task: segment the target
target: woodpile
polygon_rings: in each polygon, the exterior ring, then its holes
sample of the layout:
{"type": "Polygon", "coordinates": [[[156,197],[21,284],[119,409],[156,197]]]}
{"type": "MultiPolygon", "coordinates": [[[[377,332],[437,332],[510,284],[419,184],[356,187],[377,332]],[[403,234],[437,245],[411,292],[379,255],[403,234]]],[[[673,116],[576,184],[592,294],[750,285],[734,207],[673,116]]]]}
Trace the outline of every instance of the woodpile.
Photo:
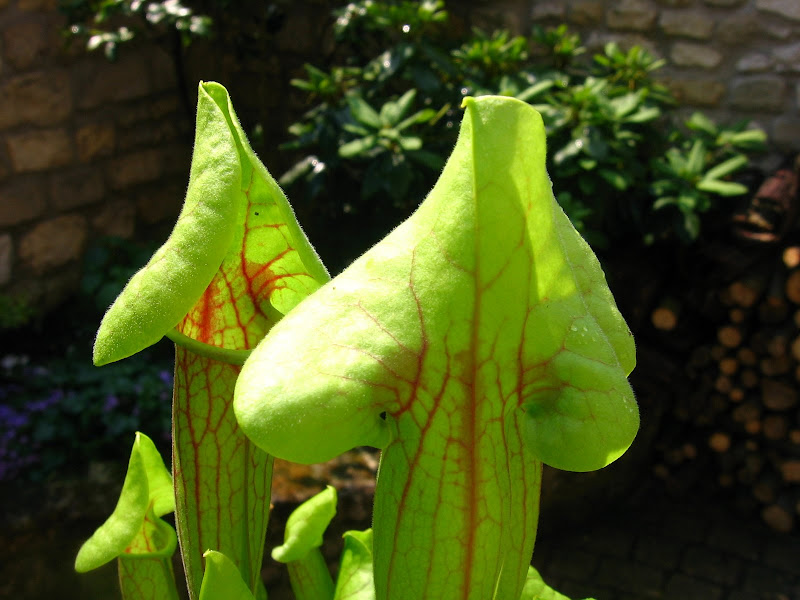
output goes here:
{"type": "MultiPolygon", "coordinates": [[[[715,321],[709,323],[708,341],[694,346],[683,366],[685,380],[680,397],[675,398],[670,409],[676,421],[690,426],[691,435],[667,435],[660,445],[660,458],[655,467],[656,474],[671,482],[694,473],[695,481],[708,478],[735,498],[739,506],[754,511],[774,530],[788,532],[800,529],[800,246],[792,246],[784,250],[782,259],[772,260],[773,268],[751,269],[754,274],[738,278],[713,295],[715,321]]],[[[672,297],[656,303],[651,314],[651,325],[658,334],[666,335],[679,330],[684,309],[672,297]]]]}

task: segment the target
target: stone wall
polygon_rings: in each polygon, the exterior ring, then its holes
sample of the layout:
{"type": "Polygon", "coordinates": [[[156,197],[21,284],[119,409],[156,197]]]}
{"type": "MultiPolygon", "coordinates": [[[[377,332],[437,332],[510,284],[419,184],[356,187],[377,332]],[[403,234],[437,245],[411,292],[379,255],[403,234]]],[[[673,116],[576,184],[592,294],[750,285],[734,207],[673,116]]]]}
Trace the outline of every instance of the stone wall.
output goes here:
{"type": "Polygon", "coordinates": [[[191,126],[178,96],[170,55],[154,45],[141,45],[121,53],[118,63],[108,63],[101,54],[88,55],[79,47],[68,47],[62,34],[64,23],[55,0],[0,0],[0,292],[21,295],[38,308],[46,309],[58,303],[78,282],[82,254],[90,240],[107,234],[131,239],[149,226],[174,217],[181,204],[189,163],[191,126]]]}
{"type": "MultiPolygon", "coordinates": [[[[581,33],[590,52],[600,51],[606,42],[613,39],[625,45],[639,44],[669,62],[659,73],[683,104],[700,109],[720,123],[746,118],[767,131],[774,151],[787,154],[800,152],[800,0],[528,0],[530,21],[546,24],[568,23],[571,29],[581,33]]],[[[774,163],[779,159],[773,151],[774,163]]]]}
{"type": "MultiPolygon", "coordinates": [[[[153,43],[125,45],[116,64],[65,43],[56,0],[0,0],[0,294],[24,295],[39,308],[52,307],[77,285],[83,251],[91,240],[106,234],[139,239],[155,226],[168,227],[180,207],[187,179],[193,119],[181,103],[170,53],[153,43]]],[[[461,30],[473,23],[484,27],[503,26],[526,33],[533,22],[551,26],[565,21],[581,35],[592,53],[614,38],[625,45],[640,44],[671,63],[660,72],[682,102],[722,122],[748,117],[770,134],[773,151],[764,168],[775,167],[780,155],[800,151],[800,0],[472,0],[446,3],[461,30]]],[[[332,44],[328,15],[335,0],[282,1],[286,16],[275,34],[263,35],[264,26],[246,11],[258,13],[261,2],[243,3],[221,35],[218,45],[195,44],[187,57],[187,82],[218,80],[229,88],[245,125],[264,124],[265,145],[261,151],[268,168],[277,175],[287,166],[274,149],[287,138],[284,129],[302,108],[303,95],[287,84],[292,77],[303,76],[303,62],[321,63],[332,44]]]]}

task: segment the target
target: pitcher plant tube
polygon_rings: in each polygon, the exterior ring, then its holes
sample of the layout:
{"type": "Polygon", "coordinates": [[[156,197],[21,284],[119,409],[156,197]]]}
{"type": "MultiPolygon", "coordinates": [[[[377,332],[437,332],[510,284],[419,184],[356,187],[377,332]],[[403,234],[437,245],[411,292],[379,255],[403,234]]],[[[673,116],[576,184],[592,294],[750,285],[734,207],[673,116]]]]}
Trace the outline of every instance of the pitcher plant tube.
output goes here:
{"type": "Polygon", "coordinates": [[[272,455],[300,463],[322,462],[358,445],[382,448],[371,531],[347,533],[339,581],[331,579],[317,547],[336,506],[331,489],[291,518],[285,543],[271,554],[288,565],[300,599],[455,600],[562,598],[529,567],[537,528],[542,463],[576,472],[602,468],[623,454],[636,436],[640,417],[627,377],[636,363],[633,338],[615,304],[598,261],[557,204],[545,168],[546,140],[540,115],[526,103],[507,97],[466,98],[459,139],[434,189],[411,217],[332,281],[296,222],[283,194],[250,148],[225,90],[216,83],[200,84],[197,135],[186,203],[171,237],[129,284],[103,319],[94,352],[97,365],[124,358],[167,335],[177,344],[173,425],[173,473],[178,534],[191,600],[216,598],[231,580],[238,597],[265,597],[259,577],[268,511],[272,455]]]}

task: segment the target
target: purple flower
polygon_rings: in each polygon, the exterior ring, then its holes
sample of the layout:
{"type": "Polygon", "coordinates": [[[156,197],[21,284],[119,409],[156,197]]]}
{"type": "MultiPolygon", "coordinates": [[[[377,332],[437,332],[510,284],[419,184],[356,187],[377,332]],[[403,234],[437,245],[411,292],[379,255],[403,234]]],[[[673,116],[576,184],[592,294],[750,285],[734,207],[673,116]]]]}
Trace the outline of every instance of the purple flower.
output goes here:
{"type": "Polygon", "coordinates": [[[159,371],[159,378],[166,386],[172,387],[173,383],[173,375],[170,371],[164,370],[159,371]]]}
{"type": "Polygon", "coordinates": [[[119,405],[119,401],[118,397],[112,394],[106,395],[106,397],[103,409],[106,413],[110,412],[119,405]]]}

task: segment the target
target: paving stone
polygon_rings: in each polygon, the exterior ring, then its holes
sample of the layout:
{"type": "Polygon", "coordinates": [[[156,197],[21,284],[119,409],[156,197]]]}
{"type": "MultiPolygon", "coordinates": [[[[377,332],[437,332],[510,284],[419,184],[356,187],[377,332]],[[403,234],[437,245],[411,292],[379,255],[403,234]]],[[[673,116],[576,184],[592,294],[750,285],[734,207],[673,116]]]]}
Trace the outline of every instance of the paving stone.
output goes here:
{"type": "Polygon", "coordinates": [[[681,564],[681,570],[685,573],[692,576],[728,586],[734,585],[738,579],[742,566],[741,560],[711,549],[706,546],[691,546],[686,551],[681,564]]]}
{"type": "Polygon", "coordinates": [[[534,554],[539,560],[546,559],[546,572],[548,577],[561,578],[567,578],[575,580],[587,579],[596,572],[599,561],[598,555],[584,550],[571,547],[560,547],[546,557],[542,556],[542,548],[535,550],[534,554]]]}
{"type": "Polygon", "coordinates": [[[757,560],[763,550],[763,539],[758,535],[747,530],[743,532],[741,526],[727,520],[715,524],[707,539],[708,546],[747,560],[757,560]]]}
{"type": "Polygon", "coordinates": [[[775,568],[790,573],[797,572],[800,561],[800,538],[785,536],[779,538],[773,539],[768,547],[767,546],[763,553],[762,563],[766,566],[775,568]]]}
{"type": "Polygon", "coordinates": [[[640,535],[636,542],[634,550],[634,556],[636,560],[648,565],[662,568],[666,570],[673,570],[679,563],[683,547],[683,543],[666,537],[662,535],[640,535]]]}
{"type": "Polygon", "coordinates": [[[661,534],[676,540],[680,540],[686,542],[701,542],[705,540],[710,530],[710,522],[705,518],[697,514],[689,514],[682,512],[671,513],[664,515],[660,525],[660,530],[661,534]]]}
{"type": "Polygon", "coordinates": [[[581,547],[588,551],[602,556],[625,557],[630,556],[633,546],[634,540],[623,528],[602,525],[592,530],[592,535],[584,537],[581,547]]]}
{"type": "MultiPolygon", "coordinates": [[[[751,592],[759,592],[763,594],[783,594],[800,592],[800,587],[797,586],[797,577],[759,564],[752,564],[747,566],[744,579],[744,583],[741,590],[751,592]]],[[[795,598],[799,596],[792,596],[795,598]]]]}
{"type": "Polygon", "coordinates": [[[661,569],[637,563],[631,560],[614,558],[602,558],[597,572],[592,581],[603,587],[623,591],[634,590],[644,598],[657,597],[664,585],[665,575],[661,569]]]}
{"type": "Polygon", "coordinates": [[[724,591],[720,586],[708,583],[683,574],[675,574],[669,579],[664,592],[663,600],[720,600],[723,596],[724,591]]]}

